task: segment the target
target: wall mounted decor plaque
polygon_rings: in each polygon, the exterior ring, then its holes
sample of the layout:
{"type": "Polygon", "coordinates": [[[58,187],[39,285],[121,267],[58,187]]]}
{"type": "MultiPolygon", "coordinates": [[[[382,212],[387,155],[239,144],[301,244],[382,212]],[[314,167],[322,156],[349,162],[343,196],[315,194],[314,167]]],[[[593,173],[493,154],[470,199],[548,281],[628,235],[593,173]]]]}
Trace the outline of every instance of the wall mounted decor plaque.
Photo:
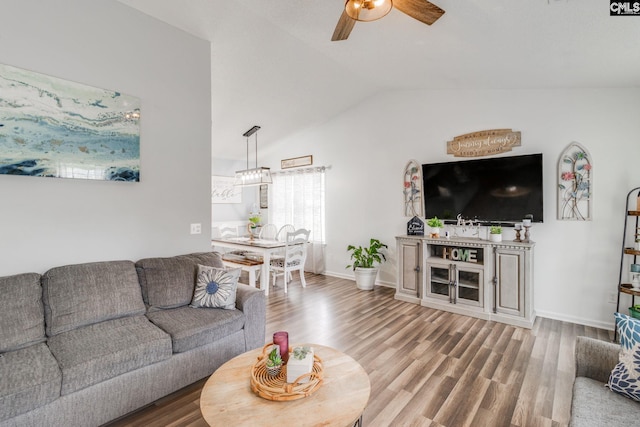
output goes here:
{"type": "Polygon", "coordinates": [[[6,65],[0,64],[0,174],[116,181],[140,181],[140,99],[122,93],[93,87],[6,65]]]}
{"type": "Polygon", "coordinates": [[[410,160],[405,167],[403,182],[404,208],[404,216],[409,217],[421,216],[423,213],[422,166],[415,160],[410,160]]]}
{"type": "Polygon", "coordinates": [[[233,204],[242,202],[242,187],[234,185],[235,181],[235,177],[219,176],[212,176],[212,185],[211,189],[212,203],[221,204],[233,204]]]}
{"type": "Polygon", "coordinates": [[[521,132],[508,129],[494,129],[470,133],[456,137],[451,141],[447,141],[447,154],[451,154],[457,157],[479,157],[492,155],[511,151],[512,147],[521,146],[521,132]]]}
{"type": "Polygon", "coordinates": [[[285,169],[298,167],[305,166],[309,166],[313,164],[313,159],[312,155],[307,155],[309,156],[305,156],[294,158],[281,160],[281,169],[285,169]]]}
{"type": "Polygon", "coordinates": [[[557,218],[560,220],[573,220],[578,221],[591,220],[592,214],[593,184],[592,186],[593,174],[593,166],[591,156],[586,148],[577,142],[571,142],[561,154],[558,163],[557,179],[558,181],[558,205],[557,218]]]}
{"type": "Polygon", "coordinates": [[[424,235],[424,223],[419,217],[415,216],[407,223],[407,235],[411,235],[422,236],[424,235]]]}

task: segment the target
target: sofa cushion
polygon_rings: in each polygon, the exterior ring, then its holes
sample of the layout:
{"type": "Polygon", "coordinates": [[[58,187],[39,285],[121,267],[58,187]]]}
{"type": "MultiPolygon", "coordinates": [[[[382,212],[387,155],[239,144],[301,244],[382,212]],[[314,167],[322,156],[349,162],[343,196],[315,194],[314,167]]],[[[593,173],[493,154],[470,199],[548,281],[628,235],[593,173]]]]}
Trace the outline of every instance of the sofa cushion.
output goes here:
{"type": "Polygon", "coordinates": [[[608,381],[607,386],[613,391],[636,401],[640,401],[640,320],[632,318],[624,314],[619,313],[615,313],[616,325],[620,338],[620,343],[621,347],[619,357],[619,361],[612,371],[608,381]]]}
{"type": "Polygon", "coordinates": [[[42,278],[43,298],[45,310],[47,335],[51,336],[83,326],[121,317],[143,314],[146,310],[143,302],[134,264],[130,261],[109,261],[65,266],[53,268],[45,273],[42,278]]]}
{"type": "Polygon", "coordinates": [[[1,354],[0,359],[0,422],[51,402],[60,396],[61,374],[58,364],[45,343],[40,343],[25,348],[1,354]]]}
{"type": "Polygon", "coordinates": [[[199,265],[196,284],[193,297],[190,306],[196,308],[204,307],[211,308],[235,309],[236,293],[239,277],[241,272],[241,268],[229,269],[224,269],[199,265]]]}
{"type": "Polygon", "coordinates": [[[191,301],[195,286],[198,264],[221,268],[225,267],[220,256],[216,251],[206,253],[197,253],[166,258],[148,258],[139,260],[135,265],[137,270],[144,300],[150,307],[150,311],[166,308],[173,308],[188,305],[191,301]]]}
{"type": "Polygon", "coordinates": [[[585,377],[577,377],[574,383],[571,410],[571,427],[628,426],[637,424],[638,410],[638,403],[632,400],[611,392],[606,389],[603,382],[598,381],[585,377]]]}
{"type": "Polygon", "coordinates": [[[50,338],[48,342],[51,351],[59,363],[62,371],[62,383],[61,394],[65,395],[119,375],[169,358],[172,354],[170,337],[160,329],[150,323],[144,315],[114,319],[65,332],[50,338]]]}
{"type": "Polygon", "coordinates": [[[28,273],[4,277],[0,277],[0,353],[26,347],[45,340],[44,311],[42,301],[42,289],[40,283],[40,275],[35,273],[28,273]]]}
{"type": "Polygon", "coordinates": [[[184,352],[220,339],[242,329],[245,322],[245,316],[240,310],[224,310],[208,308],[193,308],[186,306],[177,308],[150,312],[146,314],[153,323],[171,335],[174,353],[184,352]]]}

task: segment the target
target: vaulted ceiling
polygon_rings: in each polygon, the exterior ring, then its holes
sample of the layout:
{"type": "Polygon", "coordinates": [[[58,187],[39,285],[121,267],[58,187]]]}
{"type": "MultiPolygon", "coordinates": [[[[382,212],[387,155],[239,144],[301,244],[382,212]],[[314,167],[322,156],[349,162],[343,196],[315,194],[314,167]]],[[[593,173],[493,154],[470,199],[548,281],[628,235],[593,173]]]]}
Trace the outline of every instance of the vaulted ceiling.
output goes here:
{"type": "Polygon", "coordinates": [[[609,17],[609,2],[600,0],[434,0],[446,13],[430,27],[395,9],[379,21],[356,24],[348,40],[336,42],[330,40],[344,5],[344,0],[118,0],[123,3],[178,28],[211,42],[213,147],[215,156],[233,158],[245,158],[245,141],[241,134],[255,124],[261,125],[260,146],[295,134],[325,121],[369,97],[386,90],[437,89],[520,89],[592,87],[640,87],[640,16],[609,17]]]}

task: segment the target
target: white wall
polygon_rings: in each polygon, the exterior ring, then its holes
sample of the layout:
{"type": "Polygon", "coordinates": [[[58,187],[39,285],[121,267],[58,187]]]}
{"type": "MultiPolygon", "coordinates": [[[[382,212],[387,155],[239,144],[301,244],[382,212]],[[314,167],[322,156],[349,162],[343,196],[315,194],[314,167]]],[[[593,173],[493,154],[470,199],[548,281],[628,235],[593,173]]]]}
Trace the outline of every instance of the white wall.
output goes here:
{"type": "MultiPolygon", "coordinates": [[[[640,186],[640,142],[640,89],[519,90],[467,91],[460,90],[387,92],[371,98],[321,126],[283,141],[263,154],[266,165],[278,170],[280,159],[312,154],[316,165],[332,165],[327,174],[327,274],[352,275],[344,266],[348,264],[347,244],[365,244],[370,237],[377,237],[394,249],[393,258],[384,265],[379,278],[382,282],[394,284],[396,272],[395,236],[405,234],[407,218],[402,216],[402,187],[404,167],[409,159],[415,159],[422,163],[455,160],[446,154],[445,143],[455,136],[475,131],[498,128],[511,128],[522,132],[522,146],[505,155],[514,155],[540,152],[544,153],[544,224],[534,224],[531,237],[535,242],[535,308],[538,315],[603,327],[612,328],[615,305],[606,302],[609,294],[616,291],[626,194],[631,188],[640,186]],[[556,168],[559,154],[572,140],[583,144],[593,156],[594,172],[594,220],[587,222],[556,221],[556,168]]],[[[514,239],[513,231],[508,230],[504,239],[514,239]]]]}
{"type": "Polygon", "coordinates": [[[165,256],[210,249],[211,102],[210,47],[208,43],[153,19],[115,1],[60,0],[53,2],[22,0],[3,3],[0,19],[0,63],[6,64],[97,87],[118,91],[141,98],[141,182],[135,183],[73,180],[0,175],[0,276],[30,271],[40,272],[57,265],[116,259],[137,259],[150,256],[165,256]],[[190,223],[202,223],[203,235],[190,235],[190,223]]]}
{"type": "MultiPolygon", "coordinates": [[[[254,208],[259,209],[259,204],[257,198],[258,187],[241,187],[242,195],[241,203],[236,203],[222,204],[220,203],[212,204],[211,223],[215,226],[225,225],[229,224],[235,226],[239,222],[246,226],[248,220],[249,214],[254,208]]],[[[246,161],[242,161],[215,156],[215,152],[212,161],[212,175],[232,177],[235,175],[235,171],[239,170],[243,170],[247,168],[246,161]]]]}

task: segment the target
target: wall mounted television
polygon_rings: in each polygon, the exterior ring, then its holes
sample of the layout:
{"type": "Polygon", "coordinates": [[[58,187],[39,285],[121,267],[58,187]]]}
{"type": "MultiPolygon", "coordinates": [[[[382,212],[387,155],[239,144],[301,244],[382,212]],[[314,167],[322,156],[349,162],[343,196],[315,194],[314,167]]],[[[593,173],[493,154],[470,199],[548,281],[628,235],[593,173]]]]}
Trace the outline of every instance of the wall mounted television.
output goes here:
{"type": "Polygon", "coordinates": [[[543,163],[542,154],[524,155],[427,164],[422,164],[424,198],[426,218],[437,217],[450,224],[455,222],[459,213],[465,220],[474,219],[485,225],[500,223],[505,226],[510,226],[520,222],[529,215],[533,216],[532,222],[543,222],[543,163]]]}

